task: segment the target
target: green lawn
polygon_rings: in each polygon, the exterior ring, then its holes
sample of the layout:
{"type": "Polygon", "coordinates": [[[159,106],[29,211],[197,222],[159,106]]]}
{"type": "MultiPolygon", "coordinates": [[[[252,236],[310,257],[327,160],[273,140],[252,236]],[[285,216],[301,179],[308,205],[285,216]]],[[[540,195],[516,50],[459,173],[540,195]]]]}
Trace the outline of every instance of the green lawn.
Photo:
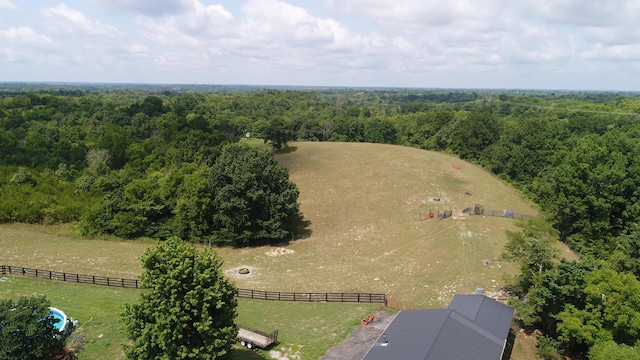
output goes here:
{"type": "Polygon", "coordinates": [[[122,359],[124,355],[122,347],[126,340],[120,328],[120,322],[119,315],[125,303],[135,301],[138,295],[138,290],[59,282],[46,280],[15,277],[3,277],[0,283],[0,298],[11,298],[15,299],[21,296],[29,296],[33,294],[44,294],[51,302],[51,306],[58,308],[65,312],[70,319],[72,317],[79,320],[79,325],[73,335],[84,338],[84,351],[80,353],[80,359],[122,359]]]}
{"type": "MultiPolygon", "coordinates": [[[[301,142],[290,144],[289,152],[275,155],[280,163],[288,168],[292,179],[300,190],[301,211],[309,224],[310,235],[280,247],[263,247],[239,249],[221,248],[215,249],[224,260],[223,271],[240,287],[260,290],[298,292],[385,292],[393,309],[445,307],[456,293],[471,293],[477,286],[489,290],[501,289],[505,275],[516,274],[515,265],[498,260],[506,240],[505,230],[517,230],[512,219],[463,215],[461,210],[479,203],[492,210],[510,209],[518,213],[533,215],[538,213],[512,189],[481,168],[450,155],[404,147],[378,144],[301,142]],[[419,221],[420,214],[452,209],[454,217],[440,220],[419,221]],[[241,267],[251,268],[250,275],[239,275],[236,270],[241,267]]],[[[77,236],[72,226],[49,226],[6,224],[0,226],[0,259],[5,264],[76,273],[120,277],[137,277],[141,271],[138,258],[152,242],[105,239],[83,239],[77,236]]],[[[282,343],[301,350],[305,358],[314,359],[331,345],[343,340],[354,324],[374,308],[359,305],[309,304],[275,303],[251,302],[249,306],[242,300],[239,322],[265,330],[280,329],[282,343]]],[[[558,244],[566,256],[571,256],[566,247],[558,244]]],[[[85,303],[83,291],[75,297],[85,303]]],[[[116,298],[104,297],[107,302],[117,302],[116,298]]]]}
{"type": "MultiPolygon", "coordinates": [[[[68,316],[80,320],[74,336],[84,338],[84,350],[79,355],[79,359],[99,359],[112,360],[125,358],[121,346],[127,342],[122,330],[119,315],[125,303],[136,302],[139,290],[80,284],[16,277],[2,277],[0,283],[0,299],[39,294],[45,294],[53,306],[63,310],[68,316]]],[[[346,337],[366,315],[372,314],[381,305],[326,303],[293,303],[239,299],[237,323],[252,328],[269,332],[279,329],[279,341],[271,350],[279,351],[283,354],[296,354],[302,359],[317,359],[332,346],[346,337]]],[[[237,359],[269,359],[268,351],[247,351],[239,347],[235,354],[237,359]]]]}

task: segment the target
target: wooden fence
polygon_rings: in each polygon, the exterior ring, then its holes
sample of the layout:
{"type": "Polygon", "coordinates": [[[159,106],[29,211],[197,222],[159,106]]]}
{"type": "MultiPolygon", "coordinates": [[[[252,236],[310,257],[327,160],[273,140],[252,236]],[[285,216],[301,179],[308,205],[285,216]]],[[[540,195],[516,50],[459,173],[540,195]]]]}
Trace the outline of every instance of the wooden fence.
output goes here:
{"type": "Polygon", "coordinates": [[[516,219],[525,220],[529,219],[529,215],[521,214],[508,210],[493,210],[483,209],[482,213],[480,214],[487,216],[503,217],[516,219]]]}
{"type": "Polygon", "coordinates": [[[385,294],[365,293],[315,293],[309,292],[305,293],[293,292],[283,292],[265,291],[245,289],[238,289],[237,297],[244,298],[264,300],[287,301],[320,302],[348,302],[371,303],[382,303],[386,305],[387,300],[385,294]]]}
{"type": "MultiPolygon", "coordinates": [[[[321,302],[347,302],[370,303],[380,303],[387,304],[386,294],[362,293],[317,293],[309,292],[303,293],[266,291],[246,289],[238,289],[236,296],[239,298],[243,298],[265,300],[288,301],[321,302]]],[[[15,275],[43,279],[89,284],[127,288],[140,288],[141,284],[139,280],[89,275],[73,274],[48,270],[34,269],[16,266],[6,265],[0,265],[0,273],[3,275],[15,275]]]]}
{"type": "Polygon", "coordinates": [[[75,274],[46,270],[34,269],[16,266],[6,265],[0,265],[0,272],[4,275],[16,275],[35,278],[61,281],[108,286],[112,286],[126,288],[140,288],[140,281],[136,279],[129,279],[109,277],[90,275],[75,274]]]}

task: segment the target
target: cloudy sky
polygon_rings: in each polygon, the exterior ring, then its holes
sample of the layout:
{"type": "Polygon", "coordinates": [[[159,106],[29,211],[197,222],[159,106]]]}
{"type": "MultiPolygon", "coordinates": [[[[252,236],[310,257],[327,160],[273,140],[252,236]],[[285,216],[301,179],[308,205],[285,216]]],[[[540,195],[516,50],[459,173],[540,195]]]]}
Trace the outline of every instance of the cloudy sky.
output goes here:
{"type": "Polygon", "coordinates": [[[0,0],[0,81],[37,81],[139,83],[225,84],[450,88],[570,89],[639,91],[640,84],[640,0],[258,0],[0,0]]]}

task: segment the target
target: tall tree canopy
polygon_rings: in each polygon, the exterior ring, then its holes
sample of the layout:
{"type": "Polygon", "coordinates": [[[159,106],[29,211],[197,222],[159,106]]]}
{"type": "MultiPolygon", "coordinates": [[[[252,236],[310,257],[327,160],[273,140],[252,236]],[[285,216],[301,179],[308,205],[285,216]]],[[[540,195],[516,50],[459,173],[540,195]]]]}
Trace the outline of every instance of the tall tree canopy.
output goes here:
{"type": "Polygon", "coordinates": [[[640,282],[633,274],[625,273],[618,273],[609,269],[599,269],[592,272],[587,278],[587,284],[584,290],[586,301],[583,308],[579,308],[571,304],[567,304],[564,311],[559,314],[558,331],[561,340],[575,346],[585,346],[589,347],[597,343],[612,340],[619,344],[634,345],[640,340],[640,282]]]}
{"type": "Polygon", "coordinates": [[[191,245],[176,237],[172,237],[165,242],[148,249],[141,258],[143,269],[141,279],[143,288],[137,303],[126,305],[122,316],[127,336],[132,342],[124,347],[128,359],[199,359],[206,360],[231,358],[231,347],[236,342],[238,329],[234,322],[237,303],[235,297],[236,289],[223,275],[221,271],[222,259],[209,251],[199,252],[191,245]]]}
{"type": "Polygon", "coordinates": [[[12,299],[0,300],[0,359],[11,360],[21,360],[25,359],[36,360],[47,360],[54,359],[65,354],[65,345],[68,334],[59,332],[55,326],[55,320],[49,313],[50,302],[43,296],[33,296],[29,297],[20,297],[15,303],[12,299]]]}
{"type": "Polygon", "coordinates": [[[210,182],[212,188],[213,218],[212,231],[216,241],[237,246],[245,246],[287,240],[293,230],[299,213],[299,205],[297,201],[299,192],[295,184],[289,180],[288,170],[278,165],[273,155],[268,152],[240,144],[230,144],[223,148],[222,153],[212,168],[210,182]]]}

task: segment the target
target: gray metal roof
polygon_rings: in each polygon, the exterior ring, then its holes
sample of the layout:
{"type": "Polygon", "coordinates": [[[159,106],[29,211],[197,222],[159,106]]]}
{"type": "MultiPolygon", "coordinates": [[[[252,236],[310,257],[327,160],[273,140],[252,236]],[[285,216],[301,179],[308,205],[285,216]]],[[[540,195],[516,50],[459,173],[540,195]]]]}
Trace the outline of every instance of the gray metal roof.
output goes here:
{"type": "Polygon", "coordinates": [[[463,295],[459,294],[455,295],[448,308],[455,310],[489,332],[498,337],[506,339],[508,335],[513,314],[514,309],[497,301],[483,295],[463,295]]]}
{"type": "Polygon", "coordinates": [[[452,302],[448,309],[423,310],[408,310],[400,311],[392,322],[365,355],[363,360],[387,360],[392,359],[415,360],[461,360],[465,359],[484,360],[500,360],[510,326],[513,309],[483,296],[477,296],[471,299],[465,296],[452,302]],[[502,336],[496,333],[503,333],[506,325],[506,333],[502,336]],[[491,322],[501,323],[494,326],[491,322]],[[482,298],[489,299],[486,303],[482,298]],[[492,301],[502,306],[496,306],[492,301]]]}

